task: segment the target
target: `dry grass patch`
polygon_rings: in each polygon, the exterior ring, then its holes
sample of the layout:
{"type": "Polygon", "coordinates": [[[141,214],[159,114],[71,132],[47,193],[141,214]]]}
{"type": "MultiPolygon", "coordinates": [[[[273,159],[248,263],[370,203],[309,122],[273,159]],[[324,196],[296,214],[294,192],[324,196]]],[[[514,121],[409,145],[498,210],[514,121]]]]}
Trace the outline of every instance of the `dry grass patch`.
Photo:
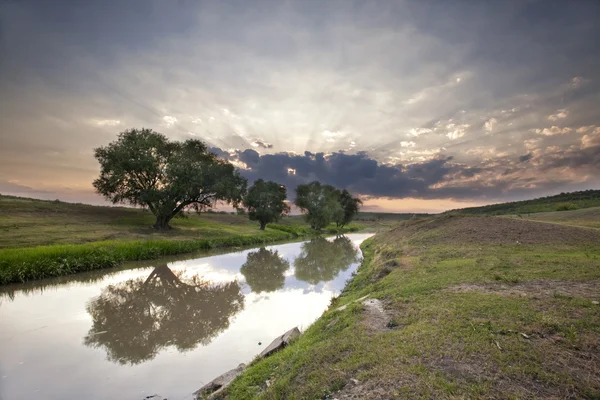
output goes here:
{"type": "Polygon", "coordinates": [[[548,280],[533,280],[520,283],[510,284],[500,284],[490,283],[486,284],[468,283],[463,283],[451,286],[444,290],[447,292],[460,293],[477,292],[505,296],[528,297],[536,298],[558,296],[583,297],[592,299],[596,299],[600,298],[600,280],[584,281],[548,280]]]}

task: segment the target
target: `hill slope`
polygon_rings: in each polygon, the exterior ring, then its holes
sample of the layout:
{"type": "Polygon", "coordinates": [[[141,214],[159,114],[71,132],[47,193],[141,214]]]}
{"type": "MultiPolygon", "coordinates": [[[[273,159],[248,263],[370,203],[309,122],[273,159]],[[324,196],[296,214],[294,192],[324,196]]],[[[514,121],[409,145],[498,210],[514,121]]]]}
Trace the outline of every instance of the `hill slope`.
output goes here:
{"type": "Polygon", "coordinates": [[[357,274],[328,310],[294,343],[272,357],[256,362],[234,382],[227,392],[230,399],[281,399],[329,398],[344,399],[383,398],[596,398],[600,395],[600,308],[600,232],[595,230],[498,217],[443,216],[438,218],[406,221],[389,231],[379,233],[363,245],[364,260],[357,274]]]}
{"type": "Polygon", "coordinates": [[[580,226],[590,228],[600,229],[600,207],[592,207],[576,210],[562,211],[548,212],[528,214],[521,217],[528,220],[548,222],[560,224],[580,226]]]}
{"type": "Polygon", "coordinates": [[[600,190],[588,190],[568,193],[562,193],[557,195],[522,201],[495,204],[478,207],[471,207],[467,208],[450,210],[443,214],[455,214],[459,215],[472,214],[500,215],[511,214],[520,214],[544,212],[559,211],[600,206],[600,190]]]}

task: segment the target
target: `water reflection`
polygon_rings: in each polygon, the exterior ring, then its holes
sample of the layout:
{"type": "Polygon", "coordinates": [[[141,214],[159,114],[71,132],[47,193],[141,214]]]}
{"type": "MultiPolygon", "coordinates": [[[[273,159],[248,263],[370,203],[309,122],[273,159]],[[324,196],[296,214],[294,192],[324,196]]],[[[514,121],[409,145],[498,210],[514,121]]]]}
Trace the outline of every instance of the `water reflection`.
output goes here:
{"type": "Polygon", "coordinates": [[[339,273],[347,269],[358,260],[358,252],[350,239],[344,236],[338,236],[332,241],[319,237],[302,244],[301,253],[294,261],[295,273],[295,277],[300,280],[313,284],[332,280],[339,273]]]}
{"type": "Polygon", "coordinates": [[[229,326],[231,317],[241,311],[244,306],[244,298],[239,285],[236,281],[221,284],[212,284],[202,280],[196,275],[185,279],[181,273],[174,273],[166,264],[155,268],[147,278],[131,279],[105,288],[100,295],[89,302],[86,308],[93,321],[93,325],[84,339],[85,345],[95,348],[105,348],[108,360],[122,364],[136,364],[153,359],[163,347],[172,346],[181,351],[191,350],[200,344],[205,345],[211,342],[215,337],[229,326]]]}
{"type": "Polygon", "coordinates": [[[240,272],[244,275],[246,282],[250,287],[252,291],[256,293],[267,292],[272,292],[284,287],[285,281],[285,272],[289,269],[290,265],[288,261],[282,258],[277,250],[268,250],[264,247],[256,251],[248,253],[246,262],[241,267],[240,272]]]}

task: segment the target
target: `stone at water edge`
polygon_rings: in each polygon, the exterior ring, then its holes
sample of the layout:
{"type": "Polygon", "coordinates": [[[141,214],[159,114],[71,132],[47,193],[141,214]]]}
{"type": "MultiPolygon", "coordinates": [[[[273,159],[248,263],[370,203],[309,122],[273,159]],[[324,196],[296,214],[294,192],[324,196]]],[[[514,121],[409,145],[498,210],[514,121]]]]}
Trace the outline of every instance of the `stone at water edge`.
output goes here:
{"type": "Polygon", "coordinates": [[[221,375],[202,387],[198,391],[194,392],[196,399],[210,399],[214,397],[214,395],[220,392],[230,384],[236,377],[242,373],[246,366],[244,363],[238,365],[238,367],[227,372],[221,375]]]}
{"type": "Polygon", "coordinates": [[[261,358],[267,357],[275,352],[280,350],[289,344],[289,342],[300,335],[300,330],[296,327],[273,340],[270,345],[261,352],[259,356],[261,358]]]}

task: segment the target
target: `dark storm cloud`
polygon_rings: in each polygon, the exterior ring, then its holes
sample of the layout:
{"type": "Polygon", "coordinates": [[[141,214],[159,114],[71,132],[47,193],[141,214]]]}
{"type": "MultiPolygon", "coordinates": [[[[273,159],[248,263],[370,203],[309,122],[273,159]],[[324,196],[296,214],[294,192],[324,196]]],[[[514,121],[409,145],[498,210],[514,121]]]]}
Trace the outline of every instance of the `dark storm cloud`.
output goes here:
{"type": "Polygon", "coordinates": [[[217,148],[210,148],[214,153],[233,162],[241,162],[246,165],[239,171],[251,182],[260,178],[284,184],[293,198],[295,186],[315,180],[340,188],[344,188],[368,198],[415,198],[432,199],[451,198],[472,199],[516,198],[534,193],[547,194],[559,183],[569,186],[573,183],[565,179],[561,180],[551,174],[551,178],[544,178],[547,171],[567,168],[574,173],[587,173],[600,174],[600,145],[583,149],[557,150],[539,154],[527,153],[516,161],[511,157],[503,157],[481,162],[475,167],[455,162],[454,157],[441,155],[426,161],[407,164],[383,164],[370,157],[366,152],[351,154],[336,152],[328,154],[306,152],[302,155],[289,153],[261,154],[251,149],[229,153],[217,148]],[[533,161],[535,165],[524,165],[524,161],[533,161]]]}
{"type": "Polygon", "coordinates": [[[393,198],[416,197],[437,197],[430,186],[440,182],[451,172],[461,175],[473,175],[473,169],[450,165],[451,157],[444,157],[406,166],[380,164],[363,152],[356,154],[346,154],[338,151],[330,154],[306,152],[302,155],[283,153],[261,155],[252,149],[238,151],[231,155],[216,147],[210,150],[231,161],[241,161],[248,167],[241,169],[241,173],[251,182],[259,178],[276,181],[287,186],[292,195],[296,185],[316,180],[341,188],[345,188],[367,197],[389,197],[393,198]]]}

